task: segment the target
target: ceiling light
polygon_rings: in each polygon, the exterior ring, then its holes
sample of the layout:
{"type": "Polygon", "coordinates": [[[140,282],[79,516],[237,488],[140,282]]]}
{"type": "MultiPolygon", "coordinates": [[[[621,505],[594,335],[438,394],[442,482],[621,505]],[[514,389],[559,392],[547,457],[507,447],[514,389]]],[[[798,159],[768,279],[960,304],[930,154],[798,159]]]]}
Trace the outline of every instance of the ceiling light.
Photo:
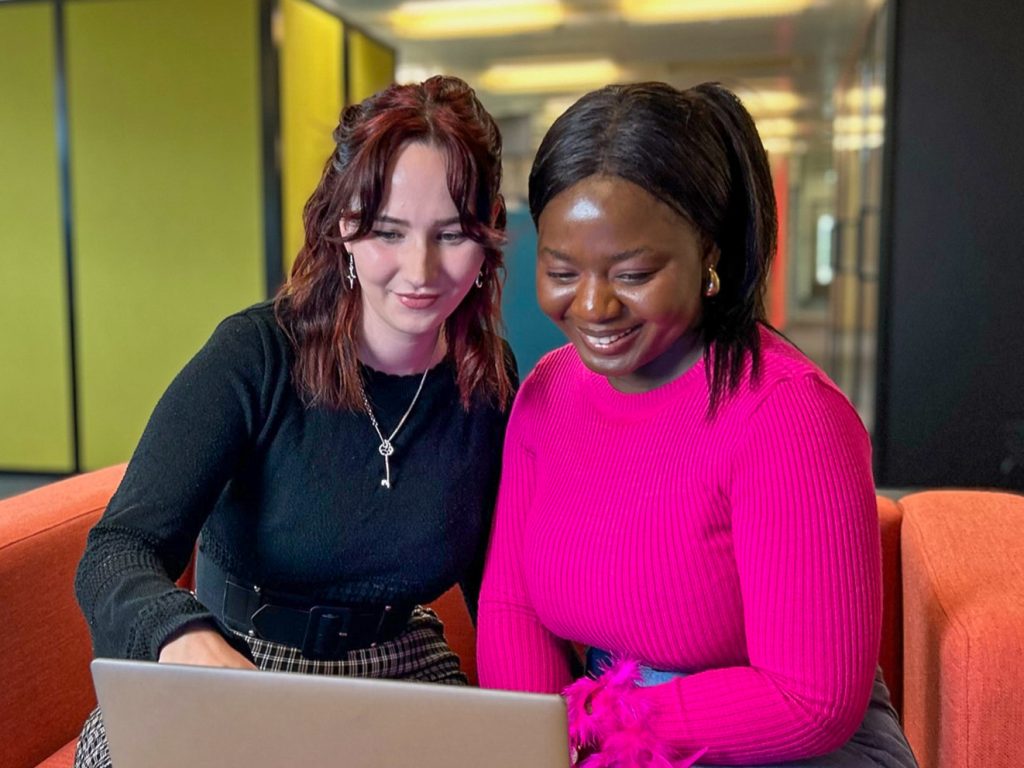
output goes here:
{"type": "Polygon", "coordinates": [[[798,132],[798,126],[796,122],[789,118],[768,118],[755,121],[759,135],[764,139],[771,137],[773,138],[792,137],[798,132]]]}
{"type": "Polygon", "coordinates": [[[833,148],[838,151],[858,151],[866,149],[876,149],[882,146],[884,142],[884,138],[881,134],[874,133],[870,134],[838,134],[833,137],[833,148]]]}
{"type": "Polygon", "coordinates": [[[794,152],[796,146],[791,138],[787,137],[772,137],[766,138],[762,141],[763,146],[767,154],[772,155],[790,154],[794,152]]]}
{"type": "Polygon", "coordinates": [[[480,75],[479,82],[483,88],[494,93],[512,94],[525,93],[585,91],[617,81],[621,78],[621,69],[609,59],[596,60],[540,62],[526,63],[501,63],[493,65],[480,75]]]}
{"type": "Polygon", "coordinates": [[[877,114],[865,116],[856,115],[836,117],[833,123],[833,133],[854,134],[881,134],[884,129],[884,116],[877,114]]]}
{"type": "Polygon", "coordinates": [[[866,107],[868,111],[879,112],[884,105],[885,97],[884,87],[880,85],[873,85],[866,89],[855,87],[848,90],[844,95],[842,100],[845,107],[857,111],[862,111],[866,107]]]}
{"type": "Polygon", "coordinates": [[[797,14],[815,4],[816,0],[620,0],[619,6],[621,14],[629,22],[640,24],[701,22],[743,18],[759,18],[797,14]]]}
{"type": "Polygon", "coordinates": [[[388,22],[399,37],[417,39],[435,39],[498,36],[540,31],[552,28],[565,20],[565,10],[558,0],[441,0],[429,2],[422,1],[404,3],[388,14],[388,22]]]}
{"type": "Polygon", "coordinates": [[[750,113],[755,116],[787,114],[795,112],[803,106],[804,102],[803,98],[789,90],[737,90],[736,94],[750,113]]]}

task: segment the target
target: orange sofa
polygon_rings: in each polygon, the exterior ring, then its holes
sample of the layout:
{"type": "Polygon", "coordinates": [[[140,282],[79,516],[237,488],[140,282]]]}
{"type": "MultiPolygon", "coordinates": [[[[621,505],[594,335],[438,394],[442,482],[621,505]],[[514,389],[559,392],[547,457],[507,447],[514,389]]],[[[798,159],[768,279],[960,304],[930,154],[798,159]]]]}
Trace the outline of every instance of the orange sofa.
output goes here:
{"type": "MultiPolygon", "coordinates": [[[[923,768],[1019,768],[1024,765],[1024,585],[1024,497],[976,491],[939,491],[912,494],[895,502],[879,496],[878,505],[884,553],[885,615],[880,660],[903,716],[907,734],[923,768]]],[[[77,733],[95,700],[87,666],[92,654],[87,630],[73,597],[72,580],[88,531],[98,518],[125,470],[120,466],[85,474],[0,502],[0,661],[0,768],[70,767],[77,733]]],[[[460,596],[454,589],[434,605],[471,681],[475,681],[474,634],[460,596]]]]}

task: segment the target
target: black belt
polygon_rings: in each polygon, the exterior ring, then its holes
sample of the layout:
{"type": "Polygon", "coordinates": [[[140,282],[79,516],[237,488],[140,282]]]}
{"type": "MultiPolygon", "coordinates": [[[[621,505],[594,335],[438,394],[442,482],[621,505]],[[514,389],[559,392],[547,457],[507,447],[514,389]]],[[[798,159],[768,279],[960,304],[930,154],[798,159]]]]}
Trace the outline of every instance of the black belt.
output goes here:
{"type": "Polygon", "coordinates": [[[343,660],[349,650],[375,647],[378,643],[393,639],[406,628],[413,606],[387,605],[317,605],[302,608],[294,598],[262,589],[257,585],[245,582],[222,570],[207,556],[199,554],[196,564],[196,596],[224,625],[233,630],[298,649],[307,658],[317,660],[343,660]]]}

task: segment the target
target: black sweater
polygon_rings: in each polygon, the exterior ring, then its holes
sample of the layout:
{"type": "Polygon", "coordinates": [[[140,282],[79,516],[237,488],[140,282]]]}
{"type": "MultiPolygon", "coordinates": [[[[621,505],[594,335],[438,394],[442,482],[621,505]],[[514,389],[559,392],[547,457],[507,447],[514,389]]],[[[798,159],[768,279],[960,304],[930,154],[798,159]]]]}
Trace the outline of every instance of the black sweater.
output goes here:
{"type": "MultiPolygon", "coordinates": [[[[154,410],[120,486],[91,534],[76,577],[76,594],[91,631],[96,655],[155,660],[163,643],[185,625],[214,618],[192,594],[173,585],[190,559],[199,531],[203,555],[240,578],[279,592],[302,596],[315,603],[421,603],[433,600],[459,580],[474,609],[496,488],[507,412],[481,401],[468,411],[461,406],[452,361],[444,361],[429,371],[420,397],[394,442],[390,490],[380,485],[385,472],[378,439],[366,413],[304,406],[290,377],[293,353],[268,301],[227,318],[172,383],[154,410]]],[[[390,434],[413,398],[421,376],[394,376],[363,368],[365,388],[383,432],[390,434]]]]}

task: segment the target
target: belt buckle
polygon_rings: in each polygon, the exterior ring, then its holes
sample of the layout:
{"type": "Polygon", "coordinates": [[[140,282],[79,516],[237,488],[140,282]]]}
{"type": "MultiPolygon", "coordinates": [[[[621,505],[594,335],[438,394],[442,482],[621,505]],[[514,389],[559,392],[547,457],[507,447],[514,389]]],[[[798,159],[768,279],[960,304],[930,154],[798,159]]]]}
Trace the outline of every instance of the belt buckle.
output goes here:
{"type": "Polygon", "coordinates": [[[320,606],[314,606],[309,611],[309,617],[303,642],[300,650],[305,657],[316,660],[335,659],[347,650],[352,614],[350,608],[336,608],[320,606]]]}

